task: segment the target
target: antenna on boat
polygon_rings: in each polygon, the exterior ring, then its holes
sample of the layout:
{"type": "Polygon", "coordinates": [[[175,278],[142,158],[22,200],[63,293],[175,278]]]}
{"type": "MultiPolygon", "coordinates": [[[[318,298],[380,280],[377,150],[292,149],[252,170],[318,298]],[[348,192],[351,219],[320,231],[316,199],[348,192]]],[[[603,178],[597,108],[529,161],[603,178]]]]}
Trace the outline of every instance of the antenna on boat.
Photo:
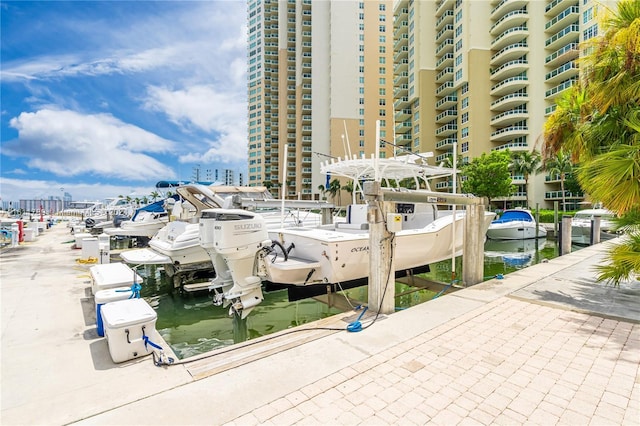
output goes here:
{"type": "MultiPolygon", "coordinates": [[[[456,214],[456,206],[454,203],[452,206],[452,213],[453,217],[452,224],[452,258],[451,262],[452,278],[452,282],[456,279],[455,260],[455,236],[456,214]]],[[[453,156],[452,160],[453,164],[452,189],[454,195],[457,191],[456,185],[457,177],[457,143],[455,140],[453,143],[453,156]]]]}
{"type": "Polygon", "coordinates": [[[374,179],[376,182],[380,182],[379,173],[379,159],[380,137],[380,120],[376,120],[376,138],[374,166],[375,170],[374,171],[374,179]]]}
{"type": "Polygon", "coordinates": [[[282,169],[282,179],[281,202],[281,227],[284,227],[285,196],[286,186],[286,172],[288,161],[287,157],[288,153],[288,145],[289,144],[285,143],[283,149],[284,147],[284,160],[283,162],[284,166],[282,169]]]}
{"type": "MultiPolygon", "coordinates": [[[[427,156],[416,153],[408,149],[403,146],[390,142],[381,139],[380,142],[390,145],[391,145],[409,154],[414,155],[424,160],[425,164],[432,155],[427,155],[427,156]]],[[[395,158],[395,153],[394,156],[395,158]]]]}
{"type": "Polygon", "coordinates": [[[346,120],[343,120],[344,132],[346,132],[342,135],[344,154],[349,158],[351,158],[351,152],[350,147],[347,130],[346,124],[346,120]],[[345,137],[346,139],[346,148],[345,145],[345,137]]]}

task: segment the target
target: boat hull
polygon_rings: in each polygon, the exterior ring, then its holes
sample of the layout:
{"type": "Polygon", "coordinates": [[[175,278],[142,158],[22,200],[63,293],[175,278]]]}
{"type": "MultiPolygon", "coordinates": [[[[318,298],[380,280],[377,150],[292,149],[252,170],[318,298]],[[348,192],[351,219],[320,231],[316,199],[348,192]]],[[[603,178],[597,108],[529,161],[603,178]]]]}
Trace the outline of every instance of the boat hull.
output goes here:
{"type": "Polygon", "coordinates": [[[542,238],[546,237],[547,233],[546,229],[542,226],[531,222],[517,221],[513,221],[502,224],[492,224],[487,231],[487,236],[489,239],[502,240],[514,240],[538,238],[542,238]]]}
{"type": "Polygon", "coordinates": [[[168,223],[168,219],[163,219],[156,222],[137,222],[125,221],[121,223],[120,227],[105,229],[105,233],[111,235],[135,237],[144,237],[151,238],[158,232],[168,223]]]}
{"type": "MultiPolygon", "coordinates": [[[[369,275],[369,233],[360,231],[352,233],[333,230],[311,229],[285,230],[270,230],[269,235],[272,240],[277,241],[286,249],[290,248],[288,260],[281,254],[271,255],[265,260],[266,280],[275,284],[303,286],[318,284],[335,284],[359,280],[369,275]]],[[[395,246],[393,256],[394,268],[397,272],[422,267],[429,264],[451,258],[455,246],[455,254],[460,255],[463,249],[464,229],[464,214],[456,215],[455,239],[453,235],[451,215],[436,220],[424,228],[403,230],[395,234],[395,246]]],[[[493,216],[488,214],[483,231],[487,228],[493,216]]]]}
{"type": "Polygon", "coordinates": [[[587,245],[591,244],[591,237],[592,219],[596,216],[601,217],[600,222],[600,230],[602,233],[609,234],[615,227],[615,223],[612,219],[615,215],[611,212],[604,209],[588,209],[579,211],[576,213],[572,220],[572,242],[579,245],[587,245]]]}

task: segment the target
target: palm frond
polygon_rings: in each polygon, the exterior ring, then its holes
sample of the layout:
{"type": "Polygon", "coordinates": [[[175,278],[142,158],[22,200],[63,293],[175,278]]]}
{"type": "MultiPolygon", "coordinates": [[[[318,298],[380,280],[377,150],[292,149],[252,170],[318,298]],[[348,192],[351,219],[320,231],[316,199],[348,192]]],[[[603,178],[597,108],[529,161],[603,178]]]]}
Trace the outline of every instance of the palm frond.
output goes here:
{"type": "Polygon", "coordinates": [[[640,273],[640,233],[632,233],[620,244],[612,247],[608,253],[609,264],[599,265],[593,267],[598,274],[596,279],[617,286],[624,281],[629,281],[638,277],[640,273]]]}
{"type": "Polygon", "coordinates": [[[600,200],[609,208],[623,215],[640,204],[640,145],[620,145],[609,151],[582,165],[578,173],[578,179],[582,188],[594,198],[600,200]],[[615,188],[620,188],[625,190],[611,190],[615,188]]]}

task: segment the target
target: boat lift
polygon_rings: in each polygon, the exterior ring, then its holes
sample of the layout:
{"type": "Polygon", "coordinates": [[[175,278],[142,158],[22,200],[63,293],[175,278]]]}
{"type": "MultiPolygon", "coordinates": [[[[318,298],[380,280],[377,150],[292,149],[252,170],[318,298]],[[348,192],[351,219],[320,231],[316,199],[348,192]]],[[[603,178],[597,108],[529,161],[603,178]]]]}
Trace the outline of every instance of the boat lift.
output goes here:
{"type": "Polygon", "coordinates": [[[484,259],[483,252],[484,236],[482,232],[485,211],[489,201],[485,198],[464,194],[445,193],[426,190],[413,190],[394,188],[384,188],[379,181],[369,181],[364,183],[364,193],[368,206],[367,215],[370,233],[369,239],[370,255],[369,293],[368,307],[382,314],[389,314],[395,311],[394,294],[395,272],[393,254],[393,248],[395,231],[400,229],[393,224],[400,218],[393,211],[393,203],[399,202],[422,203],[433,203],[445,205],[461,205],[466,206],[463,252],[463,267],[462,282],[466,287],[482,282],[484,271],[484,259]]]}

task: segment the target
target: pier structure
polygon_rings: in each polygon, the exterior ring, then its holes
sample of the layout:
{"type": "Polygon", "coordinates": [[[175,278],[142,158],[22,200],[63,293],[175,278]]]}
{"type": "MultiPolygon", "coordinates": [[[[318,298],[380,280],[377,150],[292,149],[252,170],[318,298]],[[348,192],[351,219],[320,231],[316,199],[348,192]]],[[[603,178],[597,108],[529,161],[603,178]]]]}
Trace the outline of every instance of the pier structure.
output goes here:
{"type": "Polygon", "coordinates": [[[284,331],[212,353],[198,360],[186,359],[169,366],[157,367],[149,357],[117,364],[110,359],[107,344],[96,332],[89,266],[76,262],[79,253],[70,248],[68,229],[58,223],[35,240],[0,252],[0,293],[2,301],[2,359],[0,420],[2,424],[95,425],[219,424],[238,425],[277,424],[548,424],[637,425],[640,418],[640,317],[640,285],[635,281],[615,287],[596,282],[594,266],[604,263],[607,251],[619,241],[615,238],[506,275],[502,280],[492,279],[393,314],[357,333],[346,332],[346,325],[357,313],[347,313],[302,326],[308,329],[294,333],[284,331]]]}
{"type": "MultiPolygon", "coordinates": [[[[370,242],[369,307],[385,314],[393,313],[395,307],[393,298],[395,274],[393,263],[393,256],[394,232],[390,232],[392,223],[393,202],[423,203],[432,203],[457,206],[461,205],[465,207],[462,281],[465,286],[475,285],[483,281],[484,265],[483,247],[485,235],[483,231],[484,214],[488,201],[483,197],[477,197],[464,194],[443,193],[425,190],[416,190],[398,191],[394,189],[381,187],[380,182],[372,181],[364,183],[364,194],[368,202],[368,219],[370,234],[370,242]]],[[[454,252],[451,257],[456,257],[454,252]]],[[[453,220],[454,226],[457,221],[453,220]]]]}

